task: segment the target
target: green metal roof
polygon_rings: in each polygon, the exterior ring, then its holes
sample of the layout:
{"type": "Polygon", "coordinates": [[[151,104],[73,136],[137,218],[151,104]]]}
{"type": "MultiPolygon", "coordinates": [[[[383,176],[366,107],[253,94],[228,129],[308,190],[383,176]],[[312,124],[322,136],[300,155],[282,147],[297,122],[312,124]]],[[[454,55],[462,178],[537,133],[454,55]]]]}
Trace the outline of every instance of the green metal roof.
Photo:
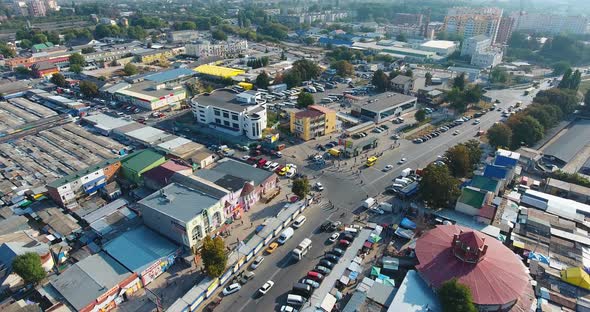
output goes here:
{"type": "Polygon", "coordinates": [[[150,149],[145,149],[133,153],[121,160],[123,167],[136,172],[141,172],[145,168],[165,157],[163,155],[154,151],[150,149]]]}
{"type": "Polygon", "coordinates": [[[120,159],[107,159],[97,164],[93,165],[81,170],[53,181],[47,184],[47,187],[57,188],[63,185],[74,181],[82,177],[98,170],[116,162],[120,159]]]}
{"type": "Polygon", "coordinates": [[[473,187],[492,192],[495,192],[499,182],[498,180],[493,179],[483,176],[475,175],[477,176],[474,176],[469,185],[473,187]]]}
{"type": "Polygon", "coordinates": [[[481,208],[484,201],[485,195],[485,193],[472,189],[468,187],[466,187],[462,189],[461,197],[460,195],[459,201],[472,207],[479,209],[481,208]]]}

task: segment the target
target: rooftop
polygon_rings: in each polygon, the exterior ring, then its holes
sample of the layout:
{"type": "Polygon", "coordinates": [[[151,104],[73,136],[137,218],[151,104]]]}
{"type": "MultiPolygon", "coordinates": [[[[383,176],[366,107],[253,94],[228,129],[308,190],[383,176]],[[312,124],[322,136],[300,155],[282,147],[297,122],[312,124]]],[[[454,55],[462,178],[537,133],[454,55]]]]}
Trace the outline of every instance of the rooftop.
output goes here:
{"type": "Polygon", "coordinates": [[[446,40],[430,40],[420,45],[423,47],[433,48],[446,49],[456,46],[455,42],[446,40]]]}
{"type": "Polygon", "coordinates": [[[178,246],[168,240],[164,237],[144,226],[140,227],[124,233],[115,238],[104,245],[104,250],[110,255],[124,266],[131,271],[139,274],[152,264],[157,260],[168,256],[174,253],[178,250],[178,246]]]}
{"type": "Polygon", "coordinates": [[[590,188],[576,184],[570,183],[556,179],[552,178],[548,178],[546,184],[549,186],[562,190],[579,194],[584,194],[590,196],[590,188]]]}
{"type": "Polygon", "coordinates": [[[200,214],[206,209],[216,204],[219,200],[206,193],[199,191],[177,183],[171,183],[160,190],[139,201],[139,204],[186,223],[190,221],[200,214]]]}
{"type": "Polygon", "coordinates": [[[93,124],[97,128],[99,128],[107,131],[127,125],[133,122],[128,121],[121,118],[117,118],[105,114],[99,113],[98,114],[88,115],[83,117],[82,120],[86,121],[93,124]]]}
{"type": "Polygon", "coordinates": [[[322,106],[318,105],[311,105],[307,107],[307,108],[311,110],[315,110],[321,112],[325,114],[331,113],[335,113],[336,111],[327,107],[322,106]]]}
{"type": "Polygon", "coordinates": [[[136,172],[140,172],[142,170],[146,167],[158,161],[165,157],[160,154],[149,149],[144,149],[131,154],[125,158],[121,161],[124,167],[136,172]]]}
{"type": "Polygon", "coordinates": [[[236,100],[237,93],[234,92],[228,89],[220,89],[216,90],[209,94],[205,93],[200,95],[192,99],[201,106],[209,106],[216,107],[227,110],[235,112],[243,112],[248,107],[253,105],[240,102],[236,100]]]}
{"type": "Polygon", "coordinates": [[[397,76],[392,79],[391,78],[391,83],[398,84],[404,84],[412,81],[412,77],[410,77],[403,75],[397,75],[397,76]]]}
{"type": "Polygon", "coordinates": [[[269,171],[253,167],[243,162],[228,158],[225,158],[217,162],[214,167],[197,171],[195,175],[210,181],[216,184],[219,182],[225,181],[231,177],[239,178],[245,181],[250,181],[254,182],[254,185],[260,185],[270,177],[274,175],[274,173],[269,171]]]}
{"type": "Polygon", "coordinates": [[[529,276],[523,263],[513,252],[496,239],[484,236],[482,233],[456,225],[440,225],[426,233],[416,241],[415,251],[419,263],[416,267],[426,282],[434,288],[438,288],[446,281],[455,278],[461,283],[466,285],[471,289],[474,303],[484,305],[508,304],[520,298],[531,289],[529,276]],[[474,263],[466,261],[451,251],[462,246],[453,247],[457,235],[466,235],[471,232],[475,246],[485,245],[482,249],[478,249],[479,254],[478,261],[474,263]]]}
{"type": "Polygon", "coordinates": [[[590,120],[586,119],[582,119],[574,122],[571,126],[564,130],[566,132],[561,134],[559,137],[543,150],[544,156],[552,156],[562,161],[566,164],[573,160],[576,156],[585,146],[590,144],[590,120]]]}
{"type": "Polygon", "coordinates": [[[521,202],[528,205],[547,212],[569,220],[580,222],[584,222],[586,218],[585,216],[590,215],[590,205],[585,204],[572,200],[533,190],[527,190],[521,197],[521,202]]]}
{"type": "Polygon", "coordinates": [[[228,78],[236,76],[245,73],[245,71],[240,69],[236,69],[225,67],[218,66],[214,65],[201,65],[193,69],[198,73],[211,76],[215,76],[223,78],[228,78]]]}
{"type": "Polygon", "coordinates": [[[95,165],[86,168],[69,175],[65,176],[47,184],[48,187],[56,188],[63,185],[74,181],[82,177],[98,170],[119,161],[119,159],[107,159],[95,165]]]}
{"type": "Polygon", "coordinates": [[[316,110],[312,110],[306,109],[308,110],[303,110],[295,113],[295,117],[299,119],[300,118],[315,118],[320,117],[324,115],[323,113],[316,110]]]}
{"type": "Polygon", "coordinates": [[[146,81],[147,80],[159,83],[163,83],[168,81],[180,79],[180,78],[193,76],[195,73],[194,71],[186,68],[176,68],[178,69],[173,69],[160,72],[148,75],[144,77],[146,81]]]}
{"type": "Polygon", "coordinates": [[[475,208],[481,208],[484,202],[486,194],[485,193],[469,187],[464,187],[461,191],[461,195],[458,200],[460,202],[468,205],[475,208]]]}
{"type": "Polygon", "coordinates": [[[158,82],[146,80],[146,81],[139,82],[131,85],[127,88],[118,90],[114,93],[116,93],[140,99],[148,101],[156,101],[163,97],[177,93],[181,91],[186,92],[183,87],[177,89],[163,88],[157,88],[158,82]]]}
{"type": "Polygon", "coordinates": [[[499,182],[498,180],[491,178],[483,176],[477,175],[475,175],[470,182],[469,185],[476,188],[488,191],[495,193],[497,189],[499,182]]]}
{"type": "Polygon", "coordinates": [[[403,280],[387,312],[423,312],[426,306],[433,312],[438,312],[442,311],[438,298],[425,282],[415,270],[409,270],[403,280]]]}
{"type": "Polygon", "coordinates": [[[406,95],[398,93],[392,92],[388,92],[367,98],[366,99],[365,104],[360,107],[363,109],[374,111],[380,111],[394,107],[411,102],[416,100],[416,97],[406,95]]]}
{"type": "Polygon", "coordinates": [[[132,274],[115,260],[104,252],[100,253],[90,256],[71,266],[59,275],[52,277],[50,283],[75,309],[80,310],[104,294],[113,287],[127,278],[132,274]]]}
{"type": "Polygon", "coordinates": [[[161,142],[165,139],[171,136],[168,132],[149,126],[145,126],[138,129],[131,131],[127,132],[126,135],[131,138],[143,142],[147,144],[153,144],[151,143],[161,142]]]}

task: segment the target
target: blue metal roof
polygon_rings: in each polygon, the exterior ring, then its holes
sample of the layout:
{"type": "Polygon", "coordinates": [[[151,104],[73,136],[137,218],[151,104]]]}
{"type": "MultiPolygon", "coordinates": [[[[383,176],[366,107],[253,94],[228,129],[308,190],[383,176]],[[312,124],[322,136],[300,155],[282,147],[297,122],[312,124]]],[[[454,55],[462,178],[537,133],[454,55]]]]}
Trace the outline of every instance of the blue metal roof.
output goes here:
{"type": "Polygon", "coordinates": [[[354,42],[345,40],[333,38],[322,37],[317,41],[321,44],[330,44],[338,46],[349,46],[349,47],[353,45],[353,43],[354,42]]]}
{"type": "Polygon", "coordinates": [[[104,245],[105,251],[128,269],[139,274],[159,259],[166,257],[176,252],[180,248],[164,237],[144,226],[142,226],[133,230],[126,232],[104,245]]]}
{"type": "Polygon", "coordinates": [[[498,155],[496,155],[494,163],[495,165],[507,167],[515,167],[518,161],[518,159],[516,159],[504,156],[498,155]]]}
{"type": "Polygon", "coordinates": [[[505,179],[508,173],[509,169],[505,167],[493,165],[486,165],[483,176],[487,177],[501,179],[505,179]]]}
{"type": "Polygon", "coordinates": [[[146,76],[145,79],[146,80],[163,83],[168,81],[173,80],[187,76],[192,76],[196,74],[196,72],[190,69],[186,68],[179,68],[156,73],[151,75],[146,76]]]}

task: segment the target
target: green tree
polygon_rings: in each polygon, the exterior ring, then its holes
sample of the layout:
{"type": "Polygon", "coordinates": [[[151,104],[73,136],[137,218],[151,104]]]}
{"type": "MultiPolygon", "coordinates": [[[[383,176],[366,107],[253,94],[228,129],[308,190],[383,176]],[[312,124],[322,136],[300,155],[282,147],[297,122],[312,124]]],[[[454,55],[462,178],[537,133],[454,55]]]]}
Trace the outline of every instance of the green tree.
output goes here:
{"type": "Polygon", "coordinates": [[[82,54],[87,54],[96,52],[96,49],[93,47],[84,47],[86,48],[82,48],[81,51],[82,54]]]}
{"type": "Polygon", "coordinates": [[[515,149],[521,146],[521,145],[532,146],[542,138],[544,134],[544,129],[542,125],[534,118],[530,116],[526,115],[522,115],[518,114],[508,119],[508,123],[513,133],[511,145],[512,149],[515,149]]]}
{"type": "Polygon", "coordinates": [[[140,26],[131,26],[127,28],[127,37],[131,39],[144,40],[147,36],[148,38],[148,33],[140,26]]]}
{"type": "Polygon", "coordinates": [[[185,21],[183,22],[179,22],[174,24],[174,28],[177,30],[195,30],[197,27],[195,23],[191,21],[185,21]]]}
{"type": "Polygon", "coordinates": [[[479,163],[483,153],[481,148],[480,145],[480,141],[475,139],[472,139],[468,141],[460,144],[466,147],[468,151],[470,163],[472,167],[479,163]]]}
{"type": "Polygon", "coordinates": [[[98,88],[96,84],[90,81],[81,81],[79,85],[80,90],[82,94],[86,97],[94,97],[98,96],[98,88]]]}
{"type": "Polygon", "coordinates": [[[378,70],[374,72],[371,83],[373,84],[378,92],[384,92],[388,89],[389,85],[389,79],[388,75],[383,72],[383,70],[379,69],[378,70]]]}
{"type": "Polygon", "coordinates": [[[26,283],[31,283],[36,284],[42,280],[46,277],[46,273],[42,266],[41,259],[39,255],[36,253],[29,252],[22,255],[19,255],[15,257],[12,263],[12,267],[15,273],[19,275],[26,283]]]}
{"type": "Polygon", "coordinates": [[[79,74],[81,73],[83,69],[81,65],[77,64],[74,64],[70,66],[70,71],[74,73],[79,74]]]}
{"type": "Polygon", "coordinates": [[[414,115],[415,119],[419,122],[421,122],[425,120],[426,118],[426,111],[423,109],[418,109],[414,115]]]}
{"type": "Polygon", "coordinates": [[[497,67],[493,69],[492,70],[489,78],[491,83],[495,83],[506,84],[510,82],[510,77],[506,71],[497,67]]]}
{"type": "Polygon", "coordinates": [[[468,176],[472,170],[471,163],[469,152],[466,146],[460,144],[453,147],[446,151],[445,155],[448,160],[447,163],[452,175],[459,178],[468,176]]]}
{"type": "Polygon", "coordinates": [[[398,34],[396,37],[396,41],[405,42],[407,42],[407,39],[405,35],[403,34],[398,34]]]}
{"type": "Polygon", "coordinates": [[[569,89],[570,87],[572,76],[573,72],[571,68],[567,68],[564,73],[561,80],[558,85],[558,88],[563,89],[569,89]]]}
{"type": "Polygon", "coordinates": [[[411,69],[407,69],[404,74],[404,76],[411,77],[413,77],[413,71],[411,69]]]}
{"type": "Polygon", "coordinates": [[[334,63],[333,63],[331,67],[336,70],[338,76],[345,77],[353,76],[354,74],[354,69],[353,65],[349,62],[345,60],[341,60],[334,63]]]}
{"type": "Polygon", "coordinates": [[[473,303],[471,291],[467,286],[460,283],[455,279],[453,279],[443,283],[438,289],[437,292],[442,308],[442,312],[477,312],[477,310],[473,303]]]}
{"type": "Polygon", "coordinates": [[[127,76],[130,76],[135,75],[138,73],[138,69],[137,66],[132,63],[128,63],[124,66],[123,70],[127,76]]]}
{"type": "Polygon", "coordinates": [[[211,34],[213,39],[222,41],[226,41],[228,38],[226,34],[221,30],[219,29],[215,29],[211,34]]]}
{"type": "Polygon", "coordinates": [[[453,79],[453,87],[458,89],[461,91],[463,91],[465,89],[466,83],[465,77],[465,73],[461,73],[461,74],[453,79]]]}
{"type": "Polygon", "coordinates": [[[496,148],[509,148],[511,145],[512,135],[512,131],[510,127],[503,123],[497,123],[488,129],[487,133],[487,137],[491,145],[496,148]]]}
{"type": "Polygon", "coordinates": [[[468,103],[474,103],[478,102],[481,98],[483,94],[482,88],[478,85],[474,84],[476,85],[472,85],[465,90],[464,95],[465,101],[468,103]]]}
{"type": "Polygon", "coordinates": [[[432,85],[432,79],[433,77],[431,73],[429,72],[428,71],[425,75],[425,86],[428,86],[432,85]]]}
{"type": "Polygon", "coordinates": [[[60,40],[59,33],[55,31],[51,31],[46,33],[47,39],[47,41],[52,42],[50,43],[56,44],[56,45],[60,43],[60,40]]]}
{"type": "Polygon", "coordinates": [[[429,164],[423,171],[422,179],[420,182],[420,193],[423,199],[434,208],[448,207],[452,203],[460,196],[459,181],[452,176],[447,166],[443,165],[429,164]]]}
{"type": "Polygon", "coordinates": [[[41,33],[40,33],[33,35],[32,39],[31,39],[34,44],[38,44],[47,42],[47,36],[41,33]]]}
{"type": "Polygon", "coordinates": [[[203,263],[206,272],[209,277],[214,278],[219,277],[224,271],[226,267],[227,261],[227,256],[225,252],[225,247],[223,239],[219,235],[213,239],[208,235],[203,239],[202,249],[200,253],[203,263]]]}
{"type": "Polygon", "coordinates": [[[19,45],[20,47],[24,49],[28,49],[32,47],[33,43],[32,44],[31,40],[27,39],[22,39],[19,45]]]}
{"type": "Polygon", "coordinates": [[[305,92],[300,92],[297,98],[297,106],[301,108],[305,108],[309,106],[314,104],[314,99],[312,95],[312,94],[305,92]]]}
{"type": "Polygon", "coordinates": [[[53,74],[50,80],[53,83],[57,86],[60,87],[65,87],[67,86],[67,82],[65,78],[62,74],[58,73],[54,73],[56,74],[53,74]]]}
{"type": "Polygon", "coordinates": [[[15,74],[20,76],[29,77],[32,73],[30,69],[26,67],[22,66],[19,66],[14,69],[15,74]]]}
{"type": "Polygon", "coordinates": [[[451,104],[449,105],[456,110],[461,113],[466,111],[467,107],[467,102],[465,98],[464,94],[459,88],[453,87],[448,93],[447,91],[446,97],[447,101],[451,104]]]}
{"type": "Polygon", "coordinates": [[[292,192],[300,198],[306,198],[304,197],[310,193],[311,187],[308,179],[304,177],[293,180],[292,188],[292,192]]]}
{"type": "Polygon", "coordinates": [[[83,66],[85,65],[85,60],[83,56],[79,53],[74,53],[69,56],[69,60],[70,66],[76,64],[83,66]]]}
{"type": "Polygon", "coordinates": [[[584,103],[583,110],[586,112],[590,112],[590,88],[586,93],[584,97],[584,103]]]}
{"type": "Polygon", "coordinates": [[[558,61],[560,62],[553,63],[551,66],[553,70],[552,74],[555,75],[563,75],[567,70],[571,68],[571,66],[569,62],[565,61],[558,61]]]}
{"type": "Polygon", "coordinates": [[[6,43],[0,42],[0,54],[6,58],[10,57],[14,57],[16,55],[15,50],[11,49],[6,43]]]}
{"type": "Polygon", "coordinates": [[[551,88],[551,89],[539,91],[533,100],[535,103],[551,105],[555,106],[559,108],[563,114],[563,116],[567,115],[571,113],[578,107],[579,101],[576,90],[569,89],[551,88]]]}
{"type": "Polygon", "coordinates": [[[270,78],[268,74],[264,71],[263,71],[256,77],[255,84],[258,87],[256,88],[266,89],[270,84],[270,78]]]}

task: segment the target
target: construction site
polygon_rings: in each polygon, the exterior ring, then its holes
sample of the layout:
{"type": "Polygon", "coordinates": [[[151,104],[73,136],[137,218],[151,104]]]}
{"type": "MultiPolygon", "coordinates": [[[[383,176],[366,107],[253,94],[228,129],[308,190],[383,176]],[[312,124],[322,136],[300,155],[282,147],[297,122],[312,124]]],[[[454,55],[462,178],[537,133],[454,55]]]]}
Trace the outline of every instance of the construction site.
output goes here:
{"type": "Polygon", "coordinates": [[[67,124],[47,129],[0,144],[0,171],[2,178],[0,184],[0,192],[4,197],[23,189],[44,185],[56,179],[98,163],[106,159],[115,158],[125,146],[109,138],[95,135],[89,132],[79,125],[72,123],[67,124]]]}

